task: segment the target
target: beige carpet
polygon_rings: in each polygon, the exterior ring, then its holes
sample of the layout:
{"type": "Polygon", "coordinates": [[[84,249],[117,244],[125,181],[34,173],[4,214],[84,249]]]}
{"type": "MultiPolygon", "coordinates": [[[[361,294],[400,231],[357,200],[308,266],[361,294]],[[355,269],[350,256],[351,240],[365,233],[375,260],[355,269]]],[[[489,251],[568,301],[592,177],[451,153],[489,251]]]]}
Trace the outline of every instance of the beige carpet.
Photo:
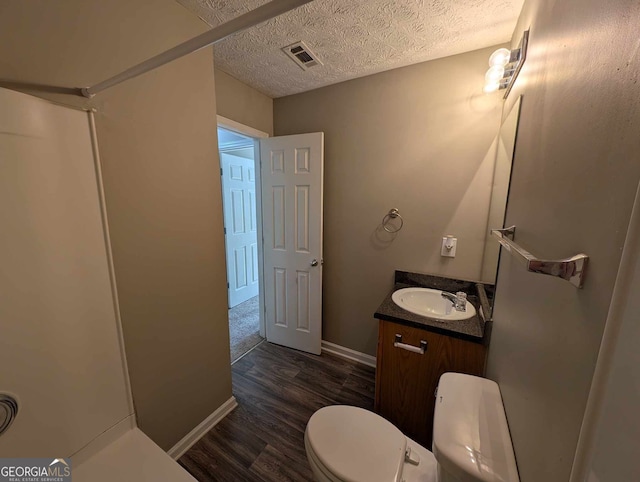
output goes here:
{"type": "Polygon", "coordinates": [[[240,304],[229,310],[230,347],[231,359],[232,364],[237,359],[263,340],[259,333],[259,310],[258,297],[257,296],[240,304]]]}

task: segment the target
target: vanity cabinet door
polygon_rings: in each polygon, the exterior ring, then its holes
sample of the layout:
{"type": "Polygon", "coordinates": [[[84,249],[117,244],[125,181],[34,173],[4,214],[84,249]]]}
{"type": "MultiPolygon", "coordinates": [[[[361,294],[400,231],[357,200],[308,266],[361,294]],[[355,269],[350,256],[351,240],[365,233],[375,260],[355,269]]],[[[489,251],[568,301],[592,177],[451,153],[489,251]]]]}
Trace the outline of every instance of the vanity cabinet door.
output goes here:
{"type": "Polygon", "coordinates": [[[377,359],[375,411],[393,423],[406,435],[426,447],[431,447],[435,401],[434,393],[441,375],[450,371],[482,376],[484,372],[486,351],[483,345],[397,323],[380,320],[377,359]],[[423,355],[418,353],[394,346],[396,335],[401,335],[402,343],[419,348],[422,341],[426,341],[427,347],[423,355]]]}

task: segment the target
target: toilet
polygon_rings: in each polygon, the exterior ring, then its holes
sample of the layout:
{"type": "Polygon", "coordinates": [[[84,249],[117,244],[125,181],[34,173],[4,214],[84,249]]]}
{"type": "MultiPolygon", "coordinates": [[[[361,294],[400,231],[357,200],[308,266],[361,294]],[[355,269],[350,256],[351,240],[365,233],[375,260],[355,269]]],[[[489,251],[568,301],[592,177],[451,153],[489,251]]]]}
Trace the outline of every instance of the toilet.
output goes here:
{"type": "Polygon", "coordinates": [[[392,424],[380,416],[364,409],[341,405],[323,407],[314,413],[307,424],[304,438],[307,456],[315,478],[320,482],[519,482],[515,458],[499,389],[496,383],[488,379],[457,373],[446,373],[441,376],[436,394],[433,436],[433,453],[407,437],[392,424]]]}

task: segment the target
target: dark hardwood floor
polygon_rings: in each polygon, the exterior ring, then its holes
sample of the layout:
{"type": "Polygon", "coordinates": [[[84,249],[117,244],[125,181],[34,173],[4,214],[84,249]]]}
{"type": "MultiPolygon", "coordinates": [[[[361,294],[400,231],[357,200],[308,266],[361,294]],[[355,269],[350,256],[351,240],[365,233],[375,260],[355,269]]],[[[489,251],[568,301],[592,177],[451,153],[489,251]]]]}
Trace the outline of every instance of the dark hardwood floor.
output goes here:
{"type": "Polygon", "coordinates": [[[232,366],[233,391],[239,406],[225,418],[179,459],[179,463],[199,481],[313,481],[304,447],[304,432],[308,419],[320,407],[336,404],[348,404],[373,410],[375,375],[374,369],[327,354],[316,356],[264,342],[232,366]]]}

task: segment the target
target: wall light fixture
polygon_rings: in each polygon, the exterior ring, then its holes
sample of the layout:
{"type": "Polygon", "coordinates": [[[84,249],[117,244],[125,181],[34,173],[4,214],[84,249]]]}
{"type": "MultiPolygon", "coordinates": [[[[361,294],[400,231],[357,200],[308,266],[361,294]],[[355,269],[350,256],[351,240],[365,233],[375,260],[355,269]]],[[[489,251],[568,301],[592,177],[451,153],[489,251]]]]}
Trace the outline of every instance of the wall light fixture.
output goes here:
{"type": "Polygon", "coordinates": [[[517,49],[509,50],[505,48],[501,48],[492,53],[489,60],[489,68],[485,75],[485,85],[483,89],[485,93],[491,93],[500,90],[506,89],[504,97],[506,99],[526,58],[526,53],[528,44],[529,30],[525,30],[522,38],[517,49]]]}

